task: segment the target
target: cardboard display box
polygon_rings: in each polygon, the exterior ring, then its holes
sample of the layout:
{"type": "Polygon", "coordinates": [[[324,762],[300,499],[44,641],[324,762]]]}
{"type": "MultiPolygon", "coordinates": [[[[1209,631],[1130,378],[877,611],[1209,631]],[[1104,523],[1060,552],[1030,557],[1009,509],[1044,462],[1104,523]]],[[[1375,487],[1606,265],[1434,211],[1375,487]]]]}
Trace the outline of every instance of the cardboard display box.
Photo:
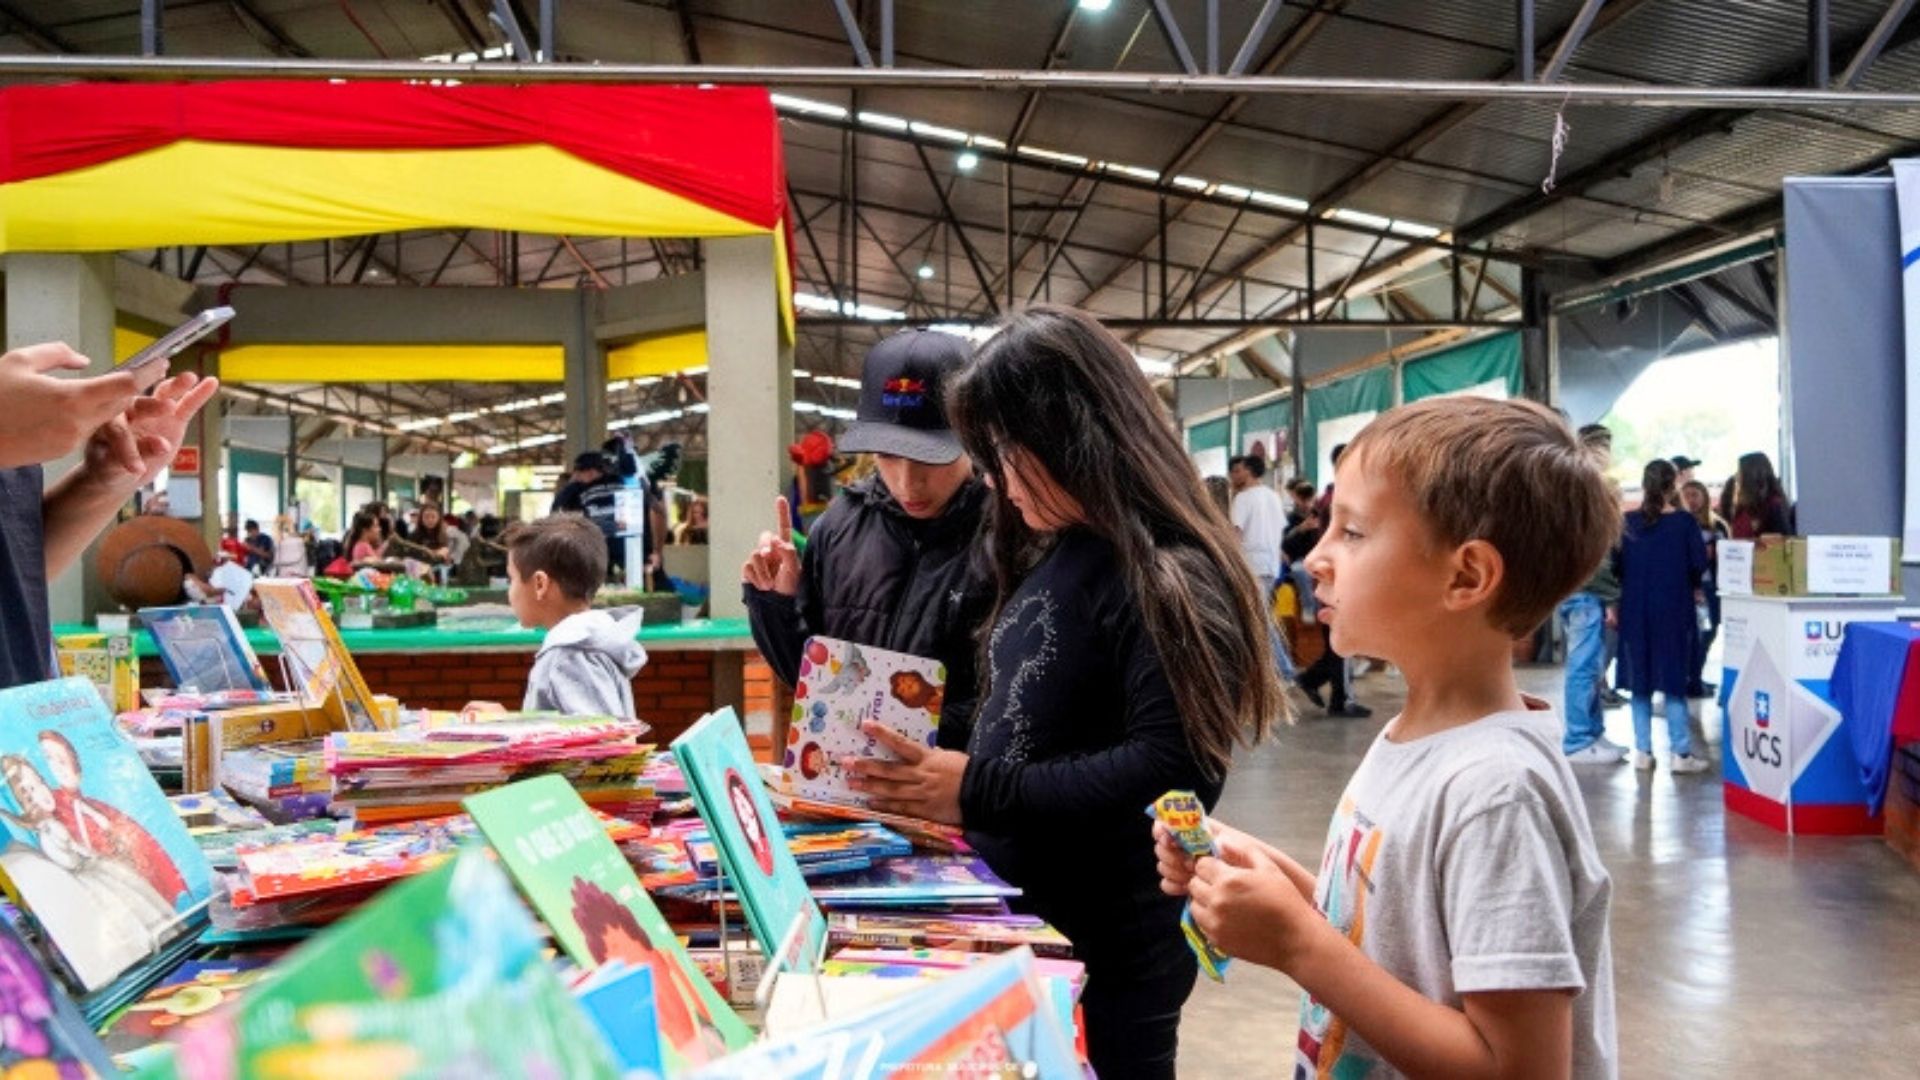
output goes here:
{"type": "Polygon", "coordinates": [[[1722,596],[1815,596],[1880,595],[1900,594],[1901,544],[1897,538],[1840,536],[1788,537],[1767,534],[1754,541],[1721,540],[1715,581],[1722,596]]]}

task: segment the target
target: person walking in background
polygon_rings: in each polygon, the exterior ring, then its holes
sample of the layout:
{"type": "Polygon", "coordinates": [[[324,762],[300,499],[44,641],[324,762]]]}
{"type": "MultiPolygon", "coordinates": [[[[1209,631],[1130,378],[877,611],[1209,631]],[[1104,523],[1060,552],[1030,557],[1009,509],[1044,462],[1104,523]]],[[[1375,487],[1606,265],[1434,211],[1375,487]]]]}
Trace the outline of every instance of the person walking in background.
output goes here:
{"type": "MultiPolygon", "coordinates": [[[[1627,750],[1604,737],[1602,686],[1607,658],[1607,627],[1615,621],[1621,590],[1610,559],[1603,560],[1580,590],[1561,602],[1557,611],[1568,637],[1564,689],[1565,705],[1563,751],[1573,764],[1616,764],[1626,759],[1627,750]]],[[[1605,476],[1611,465],[1611,431],[1602,425],[1594,424],[1581,428],[1578,435],[1583,449],[1592,457],[1598,470],[1605,476]]],[[[1618,499],[1617,485],[1609,485],[1618,499]]]]}
{"type": "Polygon", "coordinates": [[[1740,456],[1731,503],[1733,513],[1727,520],[1731,538],[1744,540],[1766,535],[1792,535],[1794,531],[1790,508],[1782,485],[1768,456],[1758,451],[1740,456]]]}
{"type": "Polygon", "coordinates": [[[1287,527],[1289,531],[1301,526],[1314,511],[1317,491],[1311,481],[1303,479],[1297,479],[1286,485],[1292,501],[1287,512],[1287,527]]]}
{"type": "Polygon", "coordinates": [[[1699,633],[1694,654],[1694,663],[1687,696],[1694,698],[1710,698],[1717,687],[1703,678],[1707,655],[1717,637],[1721,619],[1721,604],[1716,582],[1717,546],[1720,540],[1729,538],[1730,532],[1727,525],[1713,510],[1710,494],[1705,485],[1698,481],[1684,481],[1681,488],[1682,507],[1697,522],[1706,551],[1706,568],[1703,573],[1701,586],[1704,621],[1696,617],[1699,633]]]}
{"type": "Polygon", "coordinates": [[[1696,600],[1699,581],[1708,563],[1697,522],[1675,506],[1675,470],[1670,460],[1654,460],[1644,468],[1641,507],[1627,514],[1623,538],[1614,560],[1621,584],[1620,612],[1622,681],[1629,691],[1636,747],[1633,757],[1635,767],[1646,771],[1654,767],[1651,737],[1652,695],[1661,693],[1672,755],[1670,767],[1675,774],[1696,773],[1710,768],[1706,757],[1693,753],[1687,695],[1697,632],[1696,600]]]}
{"type": "Polygon", "coordinates": [[[1229,464],[1229,480],[1233,495],[1231,505],[1231,521],[1239,536],[1241,549],[1260,589],[1263,602],[1269,603],[1279,571],[1281,544],[1285,530],[1285,509],[1277,493],[1262,483],[1267,464],[1261,457],[1248,456],[1233,458],[1229,464]]]}
{"type": "MultiPolygon", "coordinates": [[[[1318,659],[1299,675],[1298,687],[1316,706],[1325,704],[1328,717],[1365,718],[1372,715],[1372,709],[1352,700],[1351,671],[1348,661],[1334,651],[1330,629],[1323,621],[1319,627],[1324,640],[1324,650],[1318,659]],[[1319,689],[1328,686],[1328,696],[1323,699],[1319,689]]],[[[1335,485],[1330,482],[1317,502],[1309,520],[1317,523],[1317,532],[1323,531],[1330,515],[1335,485]]],[[[1345,443],[1334,447],[1331,453],[1331,464],[1337,466],[1346,448],[1345,443]]]]}

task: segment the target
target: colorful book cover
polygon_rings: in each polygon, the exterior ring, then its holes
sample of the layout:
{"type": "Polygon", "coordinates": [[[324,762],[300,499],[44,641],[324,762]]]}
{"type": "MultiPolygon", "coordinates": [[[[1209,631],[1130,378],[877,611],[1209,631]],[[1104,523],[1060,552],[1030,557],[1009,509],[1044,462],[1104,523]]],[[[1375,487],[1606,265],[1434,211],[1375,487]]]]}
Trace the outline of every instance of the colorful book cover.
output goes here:
{"type": "MultiPolygon", "coordinates": [[[[858,807],[809,799],[780,791],[776,788],[769,791],[769,798],[778,809],[788,815],[815,819],[879,823],[888,827],[909,838],[915,846],[933,851],[948,853],[965,853],[971,851],[964,839],[964,831],[960,827],[858,807]]],[[[779,785],[778,770],[766,765],[761,773],[770,785],[779,785]]]]}
{"type": "Polygon", "coordinates": [[[1044,958],[1072,958],[1072,944],[1066,936],[1037,917],[1023,915],[1005,916],[928,915],[913,913],[836,912],[829,915],[829,942],[832,947],[921,948],[983,952],[1001,952],[1024,946],[1044,958]]]}
{"type": "MultiPolygon", "coordinates": [[[[864,869],[878,860],[910,855],[913,847],[903,836],[875,823],[845,825],[796,822],[784,822],[781,827],[796,861],[805,870],[814,865],[831,864],[844,868],[864,869]]],[[[712,877],[717,871],[717,850],[709,835],[701,831],[686,838],[687,849],[695,871],[702,877],[712,877]]]]}
{"type": "Polygon", "coordinates": [[[314,937],[282,961],[274,978],[242,997],[237,1004],[184,1028],[172,1061],[146,1074],[209,1080],[237,1077],[288,1080],[322,1077],[556,1077],[609,1080],[622,1075],[611,1048],[544,958],[545,942],[503,871],[482,851],[470,849],[433,872],[389,889],[344,921],[314,937]]]}
{"type": "Polygon", "coordinates": [[[758,1045],[700,1072],[700,1080],[822,1080],[843,1075],[847,1062],[860,1062],[867,1076],[931,1075],[1077,1077],[1084,1074],[1069,1038],[1056,1019],[1056,1005],[1036,974],[1031,953],[1017,950],[941,978],[913,982],[913,989],[867,1010],[758,1045]]]}
{"type": "Polygon", "coordinates": [[[616,962],[601,966],[587,984],[575,987],[575,994],[614,1052],[628,1080],[648,1080],[667,1075],[667,1065],[661,1049],[654,970],[648,966],[628,967],[616,962]]]}
{"type": "Polygon", "coordinates": [[[897,906],[923,901],[948,901],[1019,896],[1021,891],[998,878],[981,858],[967,856],[935,855],[888,859],[859,874],[816,887],[815,894],[822,903],[846,904],[858,902],[897,906]]]}
{"type": "Polygon", "coordinates": [[[897,756],[859,728],[863,721],[874,720],[928,746],[934,746],[944,694],[945,667],[937,661],[825,637],[815,637],[808,640],[803,653],[781,773],[781,790],[805,798],[865,808],[868,796],[849,787],[841,762],[850,756],[897,760],[897,756]]]}
{"type": "Polygon", "coordinates": [[[741,724],[730,707],[708,715],[674,741],[672,747],[702,819],[718,844],[729,887],[739,893],[750,927],[777,969],[812,972],[824,946],[825,921],[789,848],[754,764],[741,724]],[[797,938],[788,936],[799,926],[797,938]]]}
{"type": "Polygon", "coordinates": [[[235,906],[394,880],[424,873],[449,859],[462,841],[474,834],[473,822],[465,814],[394,824],[259,846],[240,845],[235,854],[245,878],[247,888],[233,890],[235,906]]]}
{"type": "Polygon", "coordinates": [[[262,617],[280,640],[282,652],[308,708],[323,708],[337,691],[345,702],[345,726],[354,731],[381,729],[383,713],[338,634],[327,608],[306,578],[263,578],[255,582],[254,593],[261,601],[262,617]]]}
{"type": "Polygon", "coordinates": [[[91,992],[104,986],[184,930],[212,895],[212,870],[132,746],[116,729],[98,694],[85,679],[73,678],[0,690],[0,830],[6,837],[0,868],[81,987],[91,992]]]}
{"type": "Polygon", "coordinates": [[[715,1059],[752,1041],[752,1032],[708,986],[604,829],[563,778],[549,776],[518,783],[466,800],[468,812],[571,959],[590,970],[611,961],[650,967],[655,974],[657,1019],[667,1048],[671,1073],[715,1059]]]}
{"type": "Polygon", "coordinates": [[[61,1080],[90,1075],[104,1079],[118,1074],[101,1042],[10,921],[0,920],[0,1075],[23,1080],[38,1077],[61,1080]]]}
{"type": "Polygon", "coordinates": [[[109,1053],[117,1056],[129,1053],[176,1033],[182,1025],[240,997],[241,993],[264,978],[281,952],[276,950],[217,959],[197,959],[184,962],[106,1024],[101,1034],[109,1053]]]}
{"type": "Polygon", "coordinates": [[[132,639],[129,634],[83,633],[56,636],[56,655],[60,675],[86,677],[101,694],[109,711],[115,715],[137,709],[140,705],[138,666],[134,656],[132,639]]]}
{"type": "Polygon", "coordinates": [[[138,615],[150,634],[176,689],[203,693],[234,690],[270,692],[272,688],[234,613],[222,604],[145,608],[138,615]]]}

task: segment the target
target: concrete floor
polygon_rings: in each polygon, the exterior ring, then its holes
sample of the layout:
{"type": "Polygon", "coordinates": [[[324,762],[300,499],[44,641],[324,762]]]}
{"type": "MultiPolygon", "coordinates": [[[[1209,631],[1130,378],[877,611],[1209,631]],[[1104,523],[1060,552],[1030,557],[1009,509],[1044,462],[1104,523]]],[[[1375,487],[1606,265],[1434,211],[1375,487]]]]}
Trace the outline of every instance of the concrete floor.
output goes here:
{"type": "MultiPolygon", "coordinates": [[[[1622,1077],[1920,1077],[1920,874],[1876,838],[1789,838],[1723,810],[1718,772],[1677,778],[1664,770],[1665,745],[1656,714],[1655,747],[1664,767],[1649,775],[1621,766],[1579,769],[1598,846],[1614,880],[1612,927],[1622,1077]]],[[[1357,698],[1377,710],[1369,721],[1329,720],[1307,705],[1299,724],[1243,758],[1230,777],[1217,817],[1271,840],[1310,867],[1318,862],[1328,819],[1345,781],[1382,725],[1404,702],[1404,686],[1392,672],[1359,679],[1357,698]]],[[[1290,1075],[1300,991],[1290,979],[1269,970],[1240,963],[1222,986],[1201,980],[1183,1016],[1180,1061],[1182,1076],[1247,1078],[1290,1075]]],[[[1545,667],[1521,670],[1522,688],[1559,706],[1561,672],[1545,667]]],[[[1608,737],[1630,746],[1631,722],[1623,708],[1607,715],[1608,737]]],[[[1719,761],[1719,721],[1707,724],[1710,753],[1719,761]]]]}

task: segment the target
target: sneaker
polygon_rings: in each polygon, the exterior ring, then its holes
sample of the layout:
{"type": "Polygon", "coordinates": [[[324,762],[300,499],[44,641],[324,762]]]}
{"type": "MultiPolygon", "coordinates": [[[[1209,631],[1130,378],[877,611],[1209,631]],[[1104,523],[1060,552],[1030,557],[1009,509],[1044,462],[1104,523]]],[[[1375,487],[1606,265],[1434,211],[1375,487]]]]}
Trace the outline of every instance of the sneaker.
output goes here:
{"type": "Polygon", "coordinates": [[[1621,748],[1600,742],[1596,742],[1579,750],[1566,754],[1569,763],[1575,765],[1615,765],[1625,760],[1626,752],[1621,748]]]}
{"type": "Polygon", "coordinates": [[[1656,764],[1654,757],[1651,753],[1636,750],[1632,754],[1633,767],[1637,770],[1644,771],[1650,771],[1654,769],[1656,764]]]}
{"type": "Polygon", "coordinates": [[[1630,704],[1630,699],[1616,690],[1610,689],[1601,695],[1601,701],[1604,706],[1610,708],[1624,706],[1630,704]]]}
{"type": "Polygon", "coordinates": [[[1710,761],[1703,756],[1692,754],[1673,756],[1670,765],[1670,771],[1675,774],[1693,774],[1708,771],[1711,767],[1710,761]]]}
{"type": "Polygon", "coordinates": [[[1708,699],[1715,696],[1715,689],[1704,683],[1696,683],[1687,688],[1686,697],[1695,700],[1708,699]]]}
{"type": "Polygon", "coordinates": [[[1628,755],[1629,751],[1627,747],[1614,743],[1603,735],[1596,739],[1594,744],[1603,747],[1621,759],[1625,759],[1628,755]]]}
{"type": "Polygon", "coordinates": [[[1356,702],[1351,701],[1339,707],[1327,709],[1327,716],[1334,718],[1366,718],[1373,715],[1373,710],[1356,702]]]}

